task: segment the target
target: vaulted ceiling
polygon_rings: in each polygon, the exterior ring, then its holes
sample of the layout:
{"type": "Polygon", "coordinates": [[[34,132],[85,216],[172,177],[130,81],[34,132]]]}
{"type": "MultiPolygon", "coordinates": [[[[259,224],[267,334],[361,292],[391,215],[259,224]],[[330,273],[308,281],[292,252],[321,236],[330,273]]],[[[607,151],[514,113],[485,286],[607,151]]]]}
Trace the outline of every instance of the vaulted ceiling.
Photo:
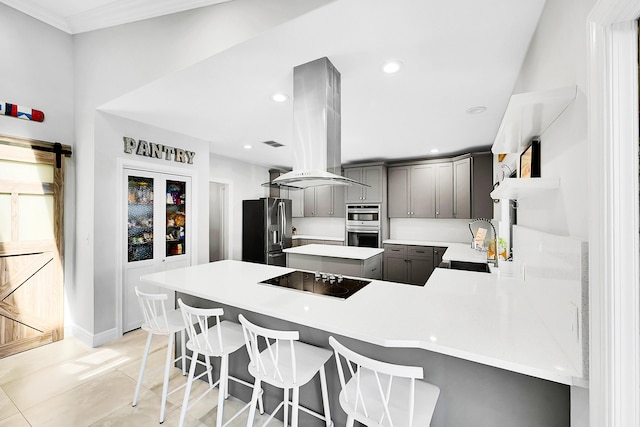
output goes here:
{"type": "MultiPolygon", "coordinates": [[[[292,99],[276,104],[270,97],[277,92],[293,95],[293,67],[321,57],[328,57],[342,75],[342,161],[346,163],[357,161],[403,159],[458,153],[492,144],[544,5],[545,0],[460,0],[446,1],[404,0],[336,0],[184,70],[160,79],[101,106],[106,111],[210,141],[212,152],[267,166],[290,167],[292,162],[292,99]],[[394,74],[383,74],[380,66],[391,58],[402,62],[401,70],[394,74]],[[273,148],[261,143],[272,139],[285,147],[273,148]],[[467,111],[482,106],[483,112],[473,115],[467,111]]],[[[60,19],[67,20],[68,33],[88,31],[81,18],[102,9],[131,5],[131,12],[149,7],[149,16],[157,15],[162,7],[186,2],[163,0],[66,0],[55,2],[60,19]]],[[[37,16],[24,8],[41,9],[54,2],[46,0],[0,0],[12,6],[19,3],[25,12],[37,16]]],[[[217,1],[194,1],[188,3],[197,7],[217,1]]]]}

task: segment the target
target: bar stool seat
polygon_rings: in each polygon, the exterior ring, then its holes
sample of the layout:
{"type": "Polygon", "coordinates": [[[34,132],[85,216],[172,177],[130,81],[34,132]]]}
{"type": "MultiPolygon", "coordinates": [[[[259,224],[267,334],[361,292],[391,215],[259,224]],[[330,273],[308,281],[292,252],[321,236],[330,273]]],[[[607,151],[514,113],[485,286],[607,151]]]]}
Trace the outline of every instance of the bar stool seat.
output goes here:
{"type": "Polygon", "coordinates": [[[134,396],[132,406],[136,406],[145,371],[152,340],[154,335],[167,336],[169,340],[167,347],[166,360],[164,368],[164,375],[161,404],[161,409],[159,422],[163,424],[165,416],[167,396],[184,387],[184,384],[168,393],[170,371],[173,364],[181,359],[182,371],[183,375],[186,375],[186,364],[187,358],[185,350],[185,324],[180,310],[174,310],[166,311],[165,302],[168,298],[166,294],[149,294],[141,292],[136,286],[135,290],[144,318],[144,323],[140,328],[148,332],[148,335],[142,361],[134,396]],[[176,358],[173,357],[175,334],[181,332],[181,337],[182,351],[180,356],[176,358]]]}
{"type": "Polygon", "coordinates": [[[369,427],[412,426],[421,427],[430,425],[440,391],[438,387],[422,380],[424,373],[421,367],[399,365],[378,361],[359,354],[344,346],[331,336],[328,341],[335,353],[341,389],[339,397],[340,405],[347,415],[346,427],[352,427],[355,420],[369,427]],[[346,364],[350,378],[346,377],[344,368],[346,364]]]}
{"type": "MultiPolygon", "coordinates": [[[[183,426],[187,410],[217,386],[219,390],[217,412],[216,426],[220,427],[228,425],[241,413],[249,407],[249,402],[245,405],[230,418],[227,422],[223,425],[224,400],[229,396],[228,389],[228,381],[232,380],[251,388],[252,384],[229,375],[229,355],[245,346],[242,328],[240,324],[226,320],[220,320],[224,312],[221,308],[206,309],[190,307],[179,298],[178,303],[183,315],[183,324],[186,328],[189,339],[186,345],[187,349],[192,350],[192,359],[180,416],[179,427],[183,426]],[[194,381],[206,375],[207,375],[210,387],[189,405],[191,388],[194,381]],[[213,383],[212,378],[212,368],[210,362],[210,357],[219,357],[221,361],[219,378],[217,382],[213,383]],[[195,373],[197,364],[205,365],[205,370],[196,377],[195,373]],[[197,358],[201,353],[204,357],[204,363],[197,358]]],[[[262,400],[260,395],[259,403],[262,412],[262,400]]]]}
{"type": "Polygon", "coordinates": [[[280,408],[284,408],[284,425],[288,426],[289,405],[291,408],[291,426],[298,427],[298,414],[300,410],[324,421],[327,427],[332,426],[328,398],[325,365],[332,355],[330,350],[299,342],[299,331],[281,331],[264,328],[251,323],[240,313],[239,320],[243,328],[245,343],[250,359],[249,372],[255,379],[253,387],[252,399],[247,427],[253,426],[256,403],[262,392],[261,382],[283,389],[284,399],[274,410],[262,426],[266,426],[273,418],[280,408]],[[320,414],[299,404],[299,388],[314,379],[316,373],[320,375],[321,388],[324,414],[320,414]],[[289,390],[292,390],[292,399],[289,401],[289,390]]]}

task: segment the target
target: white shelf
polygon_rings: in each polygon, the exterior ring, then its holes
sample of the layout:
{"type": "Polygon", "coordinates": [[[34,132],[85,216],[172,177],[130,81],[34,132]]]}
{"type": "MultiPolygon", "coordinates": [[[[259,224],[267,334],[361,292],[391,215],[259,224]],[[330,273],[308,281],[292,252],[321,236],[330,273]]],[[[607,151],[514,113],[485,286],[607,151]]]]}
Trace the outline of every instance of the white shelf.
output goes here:
{"type": "Polygon", "coordinates": [[[511,97],[492,147],[492,152],[496,154],[521,153],[533,138],[542,135],[546,130],[562,113],[575,98],[577,93],[577,85],[546,91],[515,94],[511,97]]]}
{"type": "Polygon", "coordinates": [[[553,190],[558,189],[560,185],[559,178],[506,178],[490,193],[490,197],[495,200],[504,199],[513,199],[515,200],[553,190]]]}

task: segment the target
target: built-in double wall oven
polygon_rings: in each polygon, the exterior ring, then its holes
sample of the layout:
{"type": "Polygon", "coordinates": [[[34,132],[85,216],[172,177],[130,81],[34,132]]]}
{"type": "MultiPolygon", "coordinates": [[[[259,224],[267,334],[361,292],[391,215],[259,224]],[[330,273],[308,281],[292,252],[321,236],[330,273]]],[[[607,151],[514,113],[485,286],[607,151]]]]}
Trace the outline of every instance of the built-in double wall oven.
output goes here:
{"type": "Polygon", "coordinates": [[[380,205],[346,205],[346,241],[348,246],[352,246],[378,248],[381,247],[381,209],[380,205]]]}

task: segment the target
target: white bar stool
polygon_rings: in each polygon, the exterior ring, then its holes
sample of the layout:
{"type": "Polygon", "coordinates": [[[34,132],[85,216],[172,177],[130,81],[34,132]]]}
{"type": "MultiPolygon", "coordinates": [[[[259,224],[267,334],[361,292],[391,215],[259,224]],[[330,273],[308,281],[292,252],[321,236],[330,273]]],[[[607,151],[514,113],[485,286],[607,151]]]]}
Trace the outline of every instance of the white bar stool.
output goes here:
{"type": "Polygon", "coordinates": [[[144,318],[144,322],[141,328],[149,333],[148,335],[134,396],[132,406],[136,407],[153,336],[156,335],[168,336],[169,340],[167,348],[161,404],[160,423],[164,423],[167,395],[173,393],[184,386],[179,387],[168,393],[169,378],[171,366],[177,361],[181,360],[183,375],[186,375],[186,369],[185,334],[184,336],[185,326],[180,310],[176,310],[166,311],[165,302],[168,298],[166,294],[149,294],[141,292],[136,286],[135,290],[144,318]],[[182,352],[180,357],[174,359],[173,355],[173,351],[175,336],[177,332],[181,333],[182,352]]]}
{"type": "MultiPolygon", "coordinates": [[[[206,309],[190,307],[179,298],[178,303],[184,319],[183,324],[186,328],[189,339],[185,347],[192,351],[192,359],[180,416],[179,426],[182,427],[187,410],[205,396],[217,385],[219,390],[216,426],[221,427],[223,418],[223,408],[224,400],[229,396],[228,389],[228,379],[252,388],[251,384],[229,375],[229,355],[245,346],[241,324],[219,319],[224,313],[222,308],[206,309]],[[205,391],[189,406],[189,397],[193,382],[206,374],[208,376],[209,388],[205,391]],[[215,383],[212,382],[212,369],[209,357],[220,357],[221,361],[219,380],[215,383]],[[197,363],[206,366],[205,371],[195,377],[195,370],[197,363]],[[197,359],[199,354],[204,355],[204,363],[197,359]],[[211,322],[210,318],[215,318],[215,322],[211,322]]],[[[227,426],[231,422],[251,404],[247,404],[223,425],[227,426]]],[[[262,399],[259,400],[260,407],[262,412],[262,399]]]]}
{"type": "Polygon", "coordinates": [[[437,386],[423,381],[423,369],[419,367],[392,364],[375,360],[361,355],[345,347],[331,336],[328,343],[334,348],[341,388],[339,399],[342,408],[348,416],[346,426],[352,427],[355,420],[370,427],[387,427],[392,426],[413,427],[429,426],[441,390],[437,386]],[[341,356],[344,360],[351,378],[346,381],[341,356]]]}
{"type": "Polygon", "coordinates": [[[256,401],[262,392],[261,383],[264,382],[283,389],[284,399],[275,409],[263,425],[266,426],[273,418],[280,408],[284,407],[284,425],[288,427],[288,408],[291,403],[291,426],[298,427],[298,411],[301,410],[324,421],[327,427],[333,426],[330,415],[325,368],[325,363],[332,357],[332,351],[300,342],[298,331],[280,331],[263,328],[252,323],[240,313],[239,318],[243,328],[245,343],[250,358],[249,372],[255,379],[250,410],[247,427],[252,427],[255,414],[256,401]],[[320,376],[324,415],[299,405],[299,388],[313,379],[318,372],[320,376]],[[292,389],[292,401],[289,400],[289,389],[292,389]],[[261,345],[265,349],[260,351],[261,345]]]}

